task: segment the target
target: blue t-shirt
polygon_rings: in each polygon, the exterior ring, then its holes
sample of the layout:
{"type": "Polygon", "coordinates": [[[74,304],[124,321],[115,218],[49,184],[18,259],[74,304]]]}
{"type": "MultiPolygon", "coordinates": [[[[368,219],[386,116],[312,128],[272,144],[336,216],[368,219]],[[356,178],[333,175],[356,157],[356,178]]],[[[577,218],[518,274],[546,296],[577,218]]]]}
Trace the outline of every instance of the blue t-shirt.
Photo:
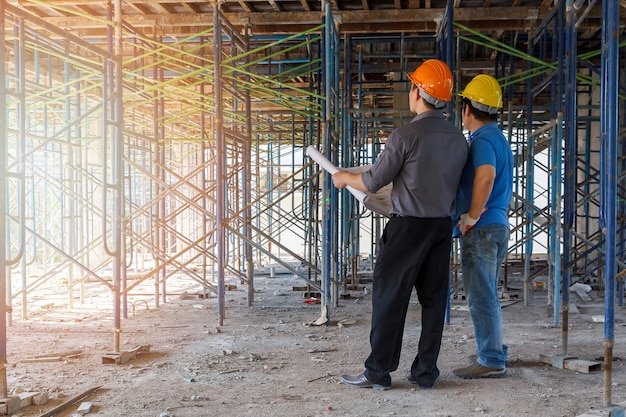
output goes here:
{"type": "MultiPolygon", "coordinates": [[[[501,224],[509,227],[508,211],[512,197],[513,173],[513,158],[510,146],[497,124],[493,122],[482,126],[471,134],[469,139],[470,149],[470,154],[463,171],[456,202],[456,216],[454,216],[454,226],[460,215],[470,210],[475,168],[484,165],[491,165],[495,167],[496,171],[493,188],[486,205],[487,211],[483,213],[474,228],[490,224],[501,224]]],[[[455,225],[454,235],[458,236],[459,232],[455,225]]]]}

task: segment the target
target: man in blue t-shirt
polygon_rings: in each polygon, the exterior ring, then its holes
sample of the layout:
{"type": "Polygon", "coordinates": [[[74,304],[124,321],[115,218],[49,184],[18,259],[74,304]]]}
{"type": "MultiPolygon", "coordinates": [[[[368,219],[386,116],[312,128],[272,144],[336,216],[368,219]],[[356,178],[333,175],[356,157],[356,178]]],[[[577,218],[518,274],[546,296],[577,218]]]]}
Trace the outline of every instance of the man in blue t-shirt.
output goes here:
{"type": "Polygon", "coordinates": [[[500,86],[495,78],[486,74],[480,74],[472,79],[463,92],[459,94],[462,98],[462,123],[470,132],[470,154],[464,169],[457,198],[457,213],[461,213],[457,225],[460,238],[462,274],[463,285],[471,314],[477,346],[476,359],[471,365],[452,371],[456,376],[466,379],[500,377],[506,374],[507,346],[503,343],[501,309],[498,294],[499,273],[507,251],[510,230],[508,216],[509,205],[512,197],[513,173],[513,160],[510,146],[497,124],[498,111],[502,106],[502,94],[500,86]]]}

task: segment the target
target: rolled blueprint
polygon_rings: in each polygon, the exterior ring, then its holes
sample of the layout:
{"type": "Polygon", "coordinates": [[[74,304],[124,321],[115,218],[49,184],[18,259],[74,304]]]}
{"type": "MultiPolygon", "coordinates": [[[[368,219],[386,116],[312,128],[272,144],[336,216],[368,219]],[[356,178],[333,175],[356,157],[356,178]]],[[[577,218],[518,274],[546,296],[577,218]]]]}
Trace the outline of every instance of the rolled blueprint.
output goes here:
{"type": "MultiPolygon", "coordinates": [[[[350,193],[354,195],[364,206],[370,210],[389,217],[391,208],[390,196],[392,187],[392,184],[388,184],[376,193],[363,192],[350,187],[346,187],[350,193]]],[[[338,167],[333,164],[314,147],[310,145],[307,149],[307,155],[312,158],[315,162],[332,175],[340,170],[338,167]]],[[[369,166],[359,166],[345,169],[346,171],[360,173],[369,169],[369,166]]]]}
{"type": "MultiPolygon", "coordinates": [[[[313,146],[309,145],[307,148],[307,155],[312,158],[315,162],[332,175],[339,171],[339,168],[333,164],[313,146]]],[[[367,196],[364,192],[360,191],[348,186],[347,188],[350,193],[363,204],[367,196]]]]}

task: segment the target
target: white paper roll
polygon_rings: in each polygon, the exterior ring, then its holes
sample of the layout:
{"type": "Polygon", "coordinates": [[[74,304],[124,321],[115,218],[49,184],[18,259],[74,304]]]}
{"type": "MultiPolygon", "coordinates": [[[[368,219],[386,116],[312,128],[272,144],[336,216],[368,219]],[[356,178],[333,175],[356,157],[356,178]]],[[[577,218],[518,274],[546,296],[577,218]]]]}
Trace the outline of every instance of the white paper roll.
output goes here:
{"type": "MultiPolygon", "coordinates": [[[[309,145],[307,148],[307,155],[312,158],[315,162],[332,175],[339,171],[339,168],[333,164],[313,146],[309,145]]],[[[350,193],[362,203],[364,203],[367,197],[366,193],[360,191],[348,186],[347,188],[350,193]]]]}

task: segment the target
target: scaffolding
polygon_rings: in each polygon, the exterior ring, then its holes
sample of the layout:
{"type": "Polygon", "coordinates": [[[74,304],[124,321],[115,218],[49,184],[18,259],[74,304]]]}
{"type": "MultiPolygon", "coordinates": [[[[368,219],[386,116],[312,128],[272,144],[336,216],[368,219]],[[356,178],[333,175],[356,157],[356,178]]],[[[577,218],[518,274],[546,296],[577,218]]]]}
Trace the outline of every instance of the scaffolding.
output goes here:
{"type": "Polygon", "coordinates": [[[323,98],[315,81],[321,73],[321,32],[323,25],[297,35],[273,39],[253,39],[238,33],[216,8],[213,28],[180,40],[146,37],[112,12],[105,48],[96,46],[59,29],[9,4],[2,13],[8,49],[3,70],[8,86],[2,91],[6,109],[3,121],[7,135],[2,169],[7,203],[3,215],[8,235],[5,264],[9,325],[14,304],[21,304],[21,319],[28,319],[32,295],[51,286],[65,288],[67,308],[74,309],[77,293],[81,302],[103,287],[108,288],[113,317],[114,351],[119,351],[122,318],[126,318],[132,298],[151,290],[155,308],[169,299],[168,279],[181,276],[219,298],[219,323],[225,318],[224,293],[226,278],[247,285],[250,305],[254,302],[253,273],[265,263],[276,262],[317,289],[321,288],[317,265],[320,261],[317,200],[319,173],[293,149],[320,142],[323,98]],[[295,49],[307,49],[311,53],[284,69],[286,53],[295,49]],[[291,244],[296,237],[308,243],[297,249],[291,244]],[[120,50],[131,51],[129,60],[122,60],[120,50]]]}
{"type": "MultiPolygon", "coordinates": [[[[409,86],[405,74],[424,58],[438,57],[448,62],[459,80],[461,52],[472,46],[495,55],[493,72],[502,83],[508,105],[499,121],[510,142],[516,162],[514,200],[511,205],[511,245],[507,262],[524,265],[524,301],[531,297],[528,288],[540,274],[549,276],[549,305],[555,322],[563,325],[563,351],[567,352],[569,286],[577,281],[604,285],[606,289],[605,369],[609,369],[613,336],[613,301],[623,304],[624,212],[624,144],[618,110],[623,108],[623,90],[616,68],[624,67],[619,51],[616,2],[603,2],[603,39],[578,47],[578,28],[594,2],[561,2],[533,33],[515,33],[500,41],[455,21],[451,1],[434,37],[407,33],[374,36],[339,33],[330,3],[326,1],[320,23],[301,33],[278,36],[252,36],[247,28],[241,34],[214,5],[212,27],[179,39],[147,36],[124,20],[117,3],[103,22],[108,36],[100,43],[90,43],[3,1],[0,15],[4,88],[0,92],[5,108],[0,127],[6,134],[0,150],[0,230],[6,231],[0,266],[0,313],[9,319],[0,326],[0,388],[6,396],[6,331],[18,310],[21,320],[28,320],[36,293],[62,289],[67,309],[81,308],[91,295],[105,289],[112,319],[113,349],[118,352],[129,307],[139,297],[149,296],[156,308],[178,290],[168,286],[175,278],[218,298],[218,324],[226,320],[225,292],[229,283],[245,285],[249,306],[254,305],[254,275],[284,270],[322,295],[321,312],[328,320],[343,291],[357,284],[362,265],[372,266],[386,218],[365,208],[348,193],[336,191],[330,179],[302,151],[311,144],[343,168],[373,164],[390,131],[413,118],[403,97],[409,86]],[[537,269],[537,254],[545,255],[548,269],[537,269]]],[[[458,109],[451,103],[446,112],[458,124],[458,109]]],[[[451,272],[457,276],[458,263],[452,253],[451,272]]],[[[451,291],[457,291],[463,282],[455,278],[451,291]]],[[[610,404],[610,383],[604,401],[610,404]]]]}

